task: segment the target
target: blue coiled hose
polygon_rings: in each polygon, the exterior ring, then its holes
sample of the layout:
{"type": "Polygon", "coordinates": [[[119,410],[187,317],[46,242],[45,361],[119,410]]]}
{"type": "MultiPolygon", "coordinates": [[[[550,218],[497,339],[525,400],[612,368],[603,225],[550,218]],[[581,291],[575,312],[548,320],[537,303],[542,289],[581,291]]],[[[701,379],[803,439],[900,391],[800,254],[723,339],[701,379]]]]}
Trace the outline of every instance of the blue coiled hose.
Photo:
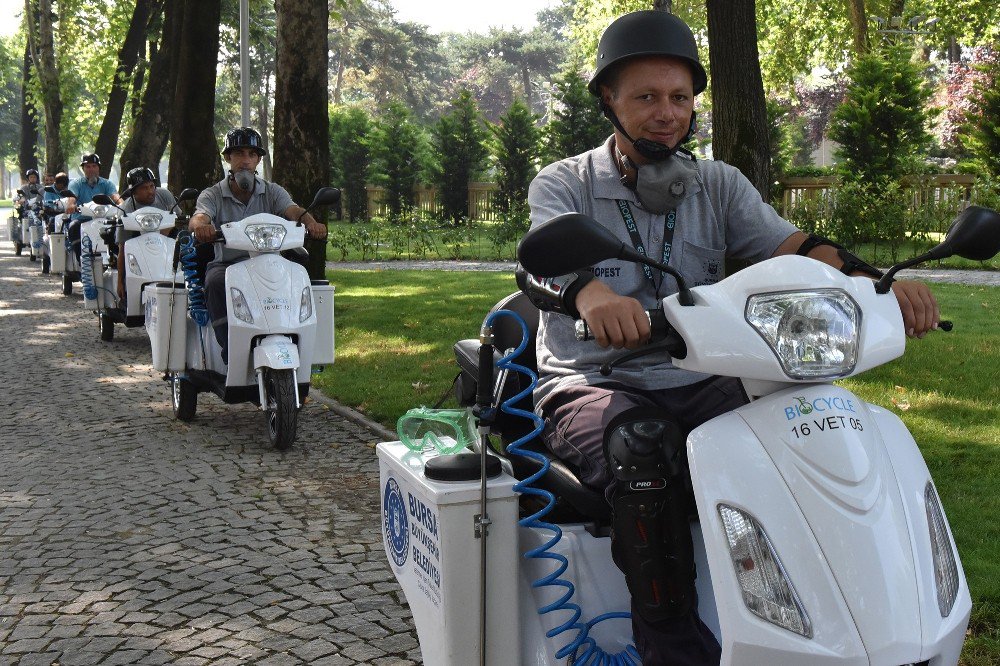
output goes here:
{"type": "Polygon", "coordinates": [[[550,551],[562,538],[562,530],[556,525],[542,520],[554,508],[555,498],[552,492],[531,486],[549,470],[549,459],[541,453],[520,448],[541,434],[543,427],[542,419],[535,414],[513,406],[531,393],[537,384],[537,376],[529,369],[512,361],[525,350],[529,338],[527,324],[519,314],[506,310],[500,310],[488,315],[484,325],[491,327],[494,321],[501,316],[512,316],[522,329],[522,339],[519,346],[496,363],[498,368],[526,375],[530,380],[529,386],[502,403],[501,410],[505,413],[529,419],[534,423],[534,430],[507,446],[507,452],[530,458],[542,464],[541,470],[514,485],[514,492],[546,498],[546,506],[537,512],[518,521],[521,527],[540,528],[553,532],[553,537],[543,545],[523,554],[526,558],[555,560],[558,564],[553,572],[532,582],[532,588],[553,586],[565,588],[565,593],[557,601],[537,609],[540,616],[555,611],[570,611],[571,617],[565,623],[548,631],[545,636],[552,638],[567,631],[576,630],[576,636],[556,652],[555,657],[561,659],[573,656],[573,666],[639,666],[641,659],[634,645],[629,645],[624,651],[608,655],[589,635],[591,629],[600,622],[612,619],[630,619],[630,612],[607,613],[581,623],[582,609],[571,601],[575,591],[574,584],[559,577],[568,569],[568,560],[562,554],[550,551]]]}
{"type": "Polygon", "coordinates": [[[93,245],[89,236],[84,231],[81,235],[81,282],[83,286],[84,296],[86,300],[97,300],[97,288],[93,281],[92,262],[93,245]]]}
{"type": "Polygon", "coordinates": [[[204,288],[202,280],[198,274],[194,239],[191,234],[184,234],[177,239],[180,246],[179,256],[187,288],[189,317],[199,326],[203,327],[208,325],[209,317],[206,307],[204,288]]]}

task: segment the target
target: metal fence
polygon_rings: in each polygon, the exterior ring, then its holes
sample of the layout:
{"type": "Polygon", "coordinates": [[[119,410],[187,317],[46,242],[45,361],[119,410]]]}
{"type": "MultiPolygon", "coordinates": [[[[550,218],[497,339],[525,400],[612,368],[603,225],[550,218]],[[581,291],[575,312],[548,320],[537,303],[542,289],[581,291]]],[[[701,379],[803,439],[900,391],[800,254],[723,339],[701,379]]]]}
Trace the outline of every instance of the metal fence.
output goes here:
{"type": "MultiPolygon", "coordinates": [[[[902,182],[912,196],[911,208],[916,209],[930,205],[952,207],[957,212],[970,201],[975,178],[973,174],[939,174],[935,175],[906,177],[902,182]]],[[[807,202],[828,201],[837,181],[836,177],[796,177],[783,179],[780,183],[783,187],[782,214],[788,216],[797,207],[807,202]]],[[[469,219],[480,221],[498,221],[499,217],[494,206],[497,190],[497,184],[482,182],[469,183],[469,219]]],[[[442,209],[437,188],[432,186],[419,186],[414,189],[416,209],[431,215],[438,215],[442,209]]],[[[380,186],[366,185],[368,220],[375,216],[384,217],[388,214],[385,188],[380,186]]]]}
{"type": "MultiPolygon", "coordinates": [[[[904,178],[902,182],[904,186],[911,194],[911,210],[930,205],[953,207],[956,213],[970,202],[975,176],[971,174],[937,174],[924,176],[912,176],[904,178]]],[[[787,218],[797,206],[818,200],[828,201],[837,181],[836,177],[793,177],[780,181],[784,191],[781,211],[787,218]]]]}

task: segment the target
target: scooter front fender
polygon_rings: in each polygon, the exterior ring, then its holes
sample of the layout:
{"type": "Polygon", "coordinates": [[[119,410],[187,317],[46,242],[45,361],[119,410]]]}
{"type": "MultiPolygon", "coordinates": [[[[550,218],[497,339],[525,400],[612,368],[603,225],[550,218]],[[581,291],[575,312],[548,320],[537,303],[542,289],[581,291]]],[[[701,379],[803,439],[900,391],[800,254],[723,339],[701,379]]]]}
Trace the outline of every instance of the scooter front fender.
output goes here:
{"type": "Polygon", "coordinates": [[[300,361],[297,346],[289,337],[281,335],[271,335],[263,339],[260,344],[255,347],[253,353],[253,364],[255,370],[265,367],[276,369],[298,369],[300,361]]]}

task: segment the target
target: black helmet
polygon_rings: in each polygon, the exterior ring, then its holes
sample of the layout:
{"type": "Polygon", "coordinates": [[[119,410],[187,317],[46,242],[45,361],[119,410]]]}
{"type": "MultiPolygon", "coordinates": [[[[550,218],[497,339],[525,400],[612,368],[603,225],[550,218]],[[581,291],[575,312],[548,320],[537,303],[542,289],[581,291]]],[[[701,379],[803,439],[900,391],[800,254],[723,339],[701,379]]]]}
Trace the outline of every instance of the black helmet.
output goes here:
{"type": "Polygon", "coordinates": [[[148,182],[152,182],[156,184],[157,180],[156,176],[151,169],[144,167],[137,167],[128,171],[126,177],[126,181],[129,187],[133,189],[138,186],[148,182]]]}
{"type": "Polygon", "coordinates": [[[697,45],[692,32],[685,22],[673,14],[659,10],[644,10],[625,14],[614,21],[604,32],[598,45],[597,68],[588,86],[589,91],[596,96],[600,95],[598,87],[601,77],[611,66],[628,58],[639,56],[667,56],[682,59],[691,66],[694,94],[702,93],[707,84],[707,75],[699,60],[697,45]]]}
{"type": "Polygon", "coordinates": [[[225,140],[225,146],[222,153],[225,157],[233,150],[237,148],[250,148],[255,150],[258,155],[262,156],[266,155],[266,151],[262,146],[262,139],[260,134],[252,128],[248,127],[239,127],[230,130],[226,135],[225,140]]]}
{"type": "Polygon", "coordinates": [[[39,176],[39,172],[35,169],[28,169],[25,173],[25,177],[28,178],[33,175],[37,177],[39,176]]]}
{"type": "Polygon", "coordinates": [[[90,163],[95,164],[99,166],[101,165],[101,160],[99,155],[95,153],[89,154],[84,154],[81,159],[80,167],[82,167],[86,164],[90,163]]]}

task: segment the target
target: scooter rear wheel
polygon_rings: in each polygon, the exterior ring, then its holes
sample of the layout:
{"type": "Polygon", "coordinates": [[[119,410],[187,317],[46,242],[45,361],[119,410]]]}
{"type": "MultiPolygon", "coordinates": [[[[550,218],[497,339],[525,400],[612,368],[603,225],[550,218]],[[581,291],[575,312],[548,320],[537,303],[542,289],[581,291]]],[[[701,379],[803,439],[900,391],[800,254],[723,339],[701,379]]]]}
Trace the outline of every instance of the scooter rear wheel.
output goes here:
{"type": "Polygon", "coordinates": [[[172,373],[170,378],[172,398],[172,407],[175,418],[182,421],[188,422],[193,420],[195,416],[197,408],[197,390],[193,384],[176,373],[172,373]]]}
{"type": "Polygon", "coordinates": [[[278,450],[288,450],[295,440],[297,424],[296,387],[292,370],[278,370],[267,368],[264,372],[264,383],[266,400],[265,411],[267,418],[269,441],[278,450]]]}
{"type": "Polygon", "coordinates": [[[100,337],[102,341],[108,342],[113,340],[114,334],[114,323],[108,315],[103,312],[99,313],[100,337]]]}

